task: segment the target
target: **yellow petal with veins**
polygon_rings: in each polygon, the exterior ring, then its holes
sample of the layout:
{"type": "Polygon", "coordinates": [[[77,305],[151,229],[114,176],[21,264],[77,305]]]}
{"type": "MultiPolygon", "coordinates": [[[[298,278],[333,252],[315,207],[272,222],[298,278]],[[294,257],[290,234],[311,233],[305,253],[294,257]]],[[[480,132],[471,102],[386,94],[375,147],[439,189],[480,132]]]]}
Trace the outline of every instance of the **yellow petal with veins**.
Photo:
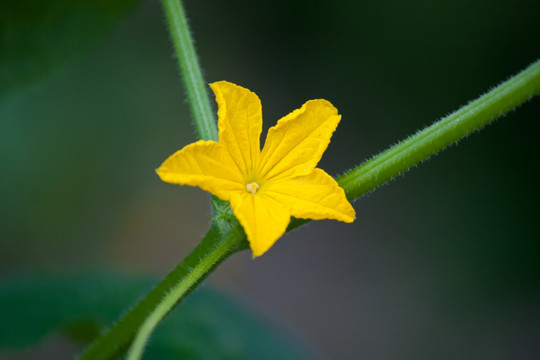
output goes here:
{"type": "Polygon", "coordinates": [[[333,219],[349,223],[355,219],[355,210],[346,198],[344,191],[333,178],[321,169],[315,168],[311,174],[307,175],[269,182],[265,186],[265,193],[284,204],[286,204],[292,216],[299,218],[305,218],[317,220],[324,219],[333,219]]]}
{"type": "Polygon", "coordinates": [[[283,204],[269,196],[266,196],[260,193],[252,194],[244,191],[244,194],[236,194],[230,198],[231,208],[244,229],[254,256],[260,256],[270,248],[284,233],[290,221],[290,215],[285,204],[283,204]]]}
{"type": "Polygon", "coordinates": [[[267,179],[275,177],[288,177],[305,175],[311,172],[316,166],[327,147],[334,132],[341,118],[336,109],[331,103],[325,100],[320,99],[306,102],[301,108],[296,110],[279,120],[276,126],[269,129],[261,156],[261,163],[259,169],[259,174],[267,179]]]}
{"type": "Polygon", "coordinates": [[[229,200],[234,213],[243,227],[255,257],[260,256],[270,248],[286,230],[291,216],[314,219],[334,219],[351,223],[355,217],[355,211],[334,179],[316,166],[326,148],[341,118],[336,109],[330,102],[321,99],[308,101],[299,109],[282,118],[269,132],[262,153],[260,149],[260,135],[262,127],[261,103],[257,96],[247,89],[225,81],[211,84],[218,104],[219,142],[209,141],[199,141],[185,147],[168,158],[157,171],[163,181],[183,185],[199,186],[224,200],[229,200]]]}
{"type": "Polygon", "coordinates": [[[257,95],[249,90],[234,84],[224,81],[219,81],[210,85],[216,96],[216,100],[218,104],[218,116],[219,142],[226,147],[239,170],[244,174],[248,175],[252,174],[254,168],[258,162],[260,151],[260,136],[262,128],[262,114],[261,103],[257,95]]]}
{"type": "Polygon", "coordinates": [[[224,200],[229,200],[231,193],[236,192],[245,192],[245,186],[243,183],[243,176],[238,170],[226,149],[220,144],[213,141],[204,141],[202,140],[186,146],[172,155],[164,161],[160,168],[156,171],[163,181],[174,184],[196,186],[210,192],[224,200]]]}

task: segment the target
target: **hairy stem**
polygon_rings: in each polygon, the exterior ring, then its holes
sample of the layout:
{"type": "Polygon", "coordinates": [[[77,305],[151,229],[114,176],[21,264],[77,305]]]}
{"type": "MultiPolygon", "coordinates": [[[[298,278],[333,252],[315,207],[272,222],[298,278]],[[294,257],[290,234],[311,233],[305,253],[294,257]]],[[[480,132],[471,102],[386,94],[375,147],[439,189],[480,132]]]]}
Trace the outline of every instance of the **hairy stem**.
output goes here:
{"type": "Polygon", "coordinates": [[[130,353],[131,359],[138,359],[148,337],[158,322],[208,275],[220,263],[232,254],[247,247],[245,237],[240,227],[234,227],[224,235],[214,224],[196,248],[163,280],[154,288],[135,306],[86,350],[79,358],[79,360],[101,360],[118,358],[125,350],[134,337],[136,332],[140,330],[130,353]]]}
{"type": "MultiPolygon", "coordinates": [[[[424,129],[411,136],[345,173],[336,179],[339,184],[345,191],[348,200],[355,200],[425,160],[431,156],[476,131],[525,102],[532,97],[540,93],[540,59],[519,73],[468,104],[424,129]]],[[[289,225],[288,230],[294,229],[310,221],[303,219],[294,219],[289,225]]]]}
{"type": "Polygon", "coordinates": [[[353,200],[374,189],[421,162],[450,145],[478,130],[526,101],[540,92],[540,59],[522,71],[465,106],[438,121],[425,129],[418,132],[339,177],[337,181],[344,188],[348,198],[353,200]]]}
{"type": "Polygon", "coordinates": [[[228,237],[208,250],[208,252],[201,257],[199,263],[194,266],[161,300],[148,316],[141,326],[130,348],[126,360],[137,360],[141,359],[145,346],[151,334],[157,325],[175,306],[185,295],[199,283],[220,263],[239,248],[239,241],[242,237],[234,236],[230,236],[230,232],[228,237]]]}
{"type": "Polygon", "coordinates": [[[207,86],[204,80],[187,21],[183,7],[179,0],[162,0],[162,2],[175,51],[178,62],[182,80],[187,93],[188,99],[197,133],[199,138],[205,140],[218,140],[218,135],[215,117],[207,90],[207,86]]]}

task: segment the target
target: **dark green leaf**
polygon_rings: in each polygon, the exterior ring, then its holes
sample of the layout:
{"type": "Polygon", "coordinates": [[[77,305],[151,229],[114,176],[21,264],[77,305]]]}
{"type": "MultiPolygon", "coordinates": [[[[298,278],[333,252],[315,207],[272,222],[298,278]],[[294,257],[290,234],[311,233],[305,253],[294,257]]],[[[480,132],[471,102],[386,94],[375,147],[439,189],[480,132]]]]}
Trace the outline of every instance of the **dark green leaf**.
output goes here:
{"type": "Polygon", "coordinates": [[[44,0],[40,1],[24,0],[0,1],[0,97],[8,90],[25,84],[48,73],[55,68],[81,53],[98,38],[108,30],[130,10],[134,7],[138,0],[119,0],[115,1],[99,0],[44,0]]]}
{"type": "Polygon", "coordinates": [[[267,319],[262,321],[260,317],[255,317],[250,307],[232,300],[208,288],[203,288],[190,295],[185,303],[180,305],[171,316],[165,319],[152,338],[146,352],[145,359],[178,359],[263,360],[291,360],[312,359],[316,358],[289,332],[279,327],[267,319]]]}
{"type": "Polygon", "coordinates": [[[132,303],[143,293],[150,288],[150,282],[146,281],[122,278],[103,274],[95,275],[45,277],[45,276],[8,279],[0,282],[0,341],[0,348],[9,346],[20,347],[34,343],[55,330],[61,330],[78,329],[77,333],[78,337],[88,341],[97,335],[96,330],[104,327],[121,314],[124,308],[132,303]]]}
{"type": "MultiPolygon", "coordinates": [[[[60,331],[80,341],[87,342],[96,337],[98,333],[118,317],[152,286],[152,281],[102,274],[98,275],[29,277],[5,280],[0,283],[0,349],[18,348],[35,344],[49,334],[60,331]]],[[[167,359],[171,358],[194,359],[309,359],[314,358],[290,334],[266,319],[255,317],[249,307],[238,303],[213,290],[203,288],[190,295],[158,328],[152,338],[145,355],[145,359],[167,359]]]]}

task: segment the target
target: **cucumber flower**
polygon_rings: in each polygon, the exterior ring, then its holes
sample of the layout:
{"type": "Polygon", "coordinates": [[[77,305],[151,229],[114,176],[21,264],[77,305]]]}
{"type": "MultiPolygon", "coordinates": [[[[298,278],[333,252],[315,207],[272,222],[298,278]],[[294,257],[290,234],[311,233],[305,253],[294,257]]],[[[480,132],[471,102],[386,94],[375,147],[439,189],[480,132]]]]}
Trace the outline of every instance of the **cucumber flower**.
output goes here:
{"type": "Polygon", "coordinates": [[[254,256],[260,256],[270,248],[285,232],[291,217],[314,219],[333,219],[350,223],[355,219],[355,211],[346,198],[344,191],[330,175],[316,167],[331,138],[341,118],[336,109],[330,102],[322,99],[308,101],[300,108],[280,119],[274,127],[270,128],[262,151],[260,145],[260,136],[262,129],[262,112],[261,103],[257,95],[249,90],[226,81],[211,83],[218,106],[219,142],[201,140],[186,146],[166,159],[157,171],[162,180],[169,183],[199,187],[230,203],[232,210],[244,229],[254,256]]]}

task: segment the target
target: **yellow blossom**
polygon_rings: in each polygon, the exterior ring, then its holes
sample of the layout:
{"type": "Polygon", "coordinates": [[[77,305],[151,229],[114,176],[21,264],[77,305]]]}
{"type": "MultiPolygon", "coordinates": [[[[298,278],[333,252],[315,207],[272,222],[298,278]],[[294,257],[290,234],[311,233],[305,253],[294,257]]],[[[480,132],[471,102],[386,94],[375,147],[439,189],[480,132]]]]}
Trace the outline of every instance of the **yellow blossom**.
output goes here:
{"type": "Polygon", "coordinates": [[[322,99],[308,101],[301,107],[279,120],[275,126],[269,129],[264,148],[260,151],[260,136],[262,129],[262,111],[260,101],[256,94],[240,86],[224,81],[211,83],[218,105],[219,142],[201,140],[186,146],[169,157],[157,171],[163,181],[181,185],[197,186],[229,202],[234,213],[243,227],[255,257],[260,256],[270,248],[286,230],[291,217],[315,219],[333,219],[351,223],[355,217],[355,211],[346,198],[343,190],[331,176],[316,166],[327,147],[341,117],[331,103],[322,99]]]}

